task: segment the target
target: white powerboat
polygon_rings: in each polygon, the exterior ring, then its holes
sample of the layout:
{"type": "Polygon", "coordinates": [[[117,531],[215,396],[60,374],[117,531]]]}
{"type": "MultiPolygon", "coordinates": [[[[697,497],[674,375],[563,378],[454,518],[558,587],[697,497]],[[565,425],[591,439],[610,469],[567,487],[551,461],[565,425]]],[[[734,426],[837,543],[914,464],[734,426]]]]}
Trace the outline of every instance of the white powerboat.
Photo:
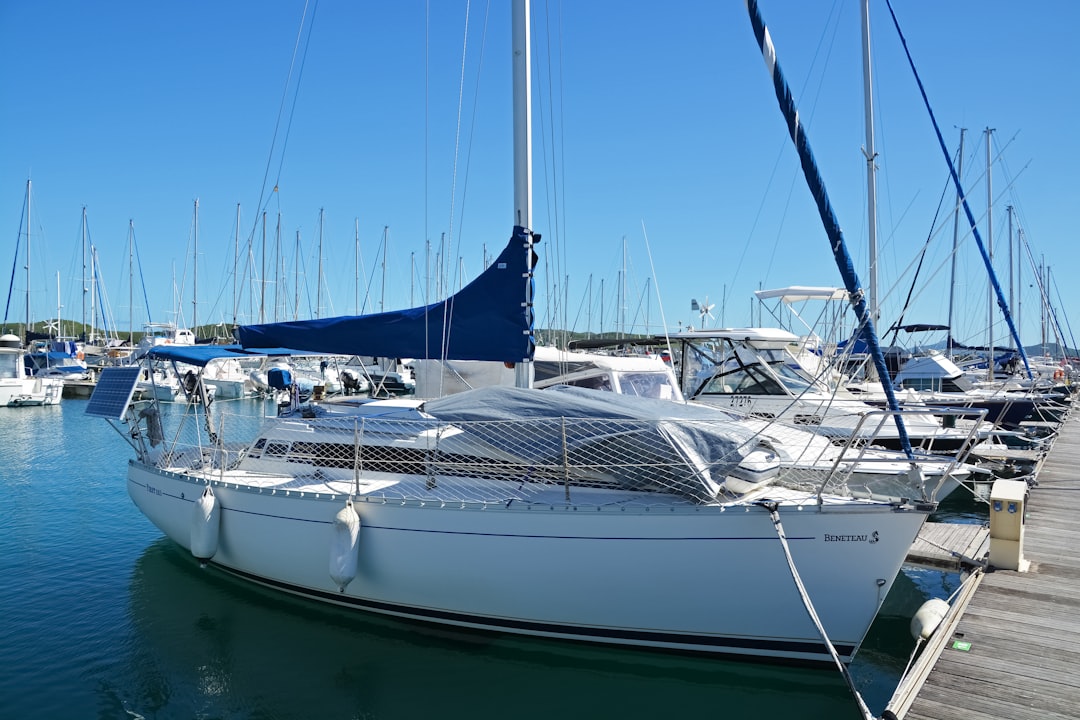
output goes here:
{"type": "Polygon", "coordinates": [[[59,404],[62,398],[64,381],[58,378],[31,376],[26,368],[25,353],[20,339],[14,335],[2,335],[0,339],[0,407],[11,407],[52,405],[59,404]]]}

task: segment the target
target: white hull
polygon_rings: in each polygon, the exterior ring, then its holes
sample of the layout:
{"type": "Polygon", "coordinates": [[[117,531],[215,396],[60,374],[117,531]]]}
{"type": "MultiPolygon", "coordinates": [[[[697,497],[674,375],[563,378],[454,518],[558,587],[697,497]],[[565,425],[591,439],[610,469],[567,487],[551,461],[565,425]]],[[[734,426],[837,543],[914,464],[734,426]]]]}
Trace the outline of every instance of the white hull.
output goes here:
{"type": "Polygon", "coordinates": [[[204,378],[204,384],[209,388],[214,388],[215,399],[234,399],[246,397],[254,393],[252,382],[246,378],[238,379],[204,378]]]}
{"type": "Polygon", "coordinates": [[[55,405],[61,402],[64,384],[61,379],[36,378],[8,378],[0,380],[0,407],[9,407],[55,405]]]}
{"type": "Polygon", "coordinates": [[[179,385],[165,381],[156,382],[142,381],[137,384],[136,391],[139,397],[153,399],[165,402],[171,402],[177,399],[179,392],[179,385]]]}
{"type": "MultiPolygon", "coordinates": [[[[657,648],[810,661],[832,661],[800,600],[767,510],[753,505],[622,504],[600,490],[577,490],[576,505],[567,505],[556,488],[549,500],[502,504],[388,499],[372,493],[353,495],[360,522],[357,576],[341,593],[329,574],[334,515],[344,506],[351,482],[321,483],[319,494],[277,477],[258,486],[252,473],[214,470],[211,483],[221,508],[220,539],[212,563],[258,583],[310,598],[364,610],[437,623],[513,633],[657,648]]],[[[856,653],[926,516],[921,512],[850,500],[822,506],[781,504],[780,513],[796,564],[830,638],[846,662],[856,653]]],[[[174,541],[190,550],[193,507],[207,483],[198,471],[174,472],[131,461],[128,490],[138,508],[174,541]]],[[[768,495],[783,498],[784,491],[774,488],[768,495]]]]}

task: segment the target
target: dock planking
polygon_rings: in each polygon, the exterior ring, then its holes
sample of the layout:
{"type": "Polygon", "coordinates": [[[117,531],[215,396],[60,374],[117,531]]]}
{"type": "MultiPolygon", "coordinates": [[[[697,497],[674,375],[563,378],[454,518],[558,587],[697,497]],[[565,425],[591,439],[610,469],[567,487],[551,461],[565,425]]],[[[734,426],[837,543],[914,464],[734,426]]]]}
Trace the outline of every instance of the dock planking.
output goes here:
{"type": "Polygon", "coordinates": [[[982,720],[987,719],[1044,720],[1080,717],[1080,552],[1080,511],[1080,418],[1068,418],[1038,474],[1038,483],[1028,495],[1024,552],[1032,567],[1024,573],[991,569],[980,577],[957,619],[944,625],[933,656],[928,655],[925,674],[913,685],[899,688],[889,707],[898,717],[910,720],[982,720]]]}
{"type": "Polygon", "coordinates": [[[977,560],[983,558],[989,549],[989,528],[981,524],[968,524],[927,522],[920,531],[907,556],[906,563],[917,566],[958,570],[969,560],[977,560]]]}

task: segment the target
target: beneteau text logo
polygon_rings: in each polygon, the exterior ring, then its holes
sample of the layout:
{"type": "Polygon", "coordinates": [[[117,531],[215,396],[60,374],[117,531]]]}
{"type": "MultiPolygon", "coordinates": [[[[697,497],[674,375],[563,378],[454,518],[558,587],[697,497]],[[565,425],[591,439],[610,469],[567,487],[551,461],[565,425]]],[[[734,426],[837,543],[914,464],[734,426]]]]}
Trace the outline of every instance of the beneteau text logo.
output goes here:
{"type": "Polygon", "coordinates": [[[826,542],[869,542],[870,544],[877,543],[880,539],[878,531],[874,531],[869,535],[864,534],[858,535],[837,535],[825,533],[824,537],[826,542]]]}

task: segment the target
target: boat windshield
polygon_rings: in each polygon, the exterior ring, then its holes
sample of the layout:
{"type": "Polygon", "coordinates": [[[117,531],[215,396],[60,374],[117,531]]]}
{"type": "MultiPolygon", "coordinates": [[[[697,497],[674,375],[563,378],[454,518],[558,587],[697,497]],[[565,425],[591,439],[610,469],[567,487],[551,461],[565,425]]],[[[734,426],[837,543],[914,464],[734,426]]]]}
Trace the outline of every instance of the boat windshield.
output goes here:
{"type": "Polygon", "coordinates": [[[814,381],[805,371],[786,362],[770,363],[771,369],[780,377],[787,388],[794,394],[801,394],[808,391],[812,391],[820,389],[814,381]]]}
{"type": "Polygon", "coordinates": [[[666,372],[620,372],[616,374],[620,390],[624,394],[667,400],[672,400],[678,397],[677,387],[673,383],[672,377],[666,372]]]}
{"type": "Polygon", "coordinates": [[[715,374],[699,391],[698,395],[723,394],[764,395],[788,395],[783,385],[759,366],[742,367],[730,360],[724,368],[715,374]]]}

